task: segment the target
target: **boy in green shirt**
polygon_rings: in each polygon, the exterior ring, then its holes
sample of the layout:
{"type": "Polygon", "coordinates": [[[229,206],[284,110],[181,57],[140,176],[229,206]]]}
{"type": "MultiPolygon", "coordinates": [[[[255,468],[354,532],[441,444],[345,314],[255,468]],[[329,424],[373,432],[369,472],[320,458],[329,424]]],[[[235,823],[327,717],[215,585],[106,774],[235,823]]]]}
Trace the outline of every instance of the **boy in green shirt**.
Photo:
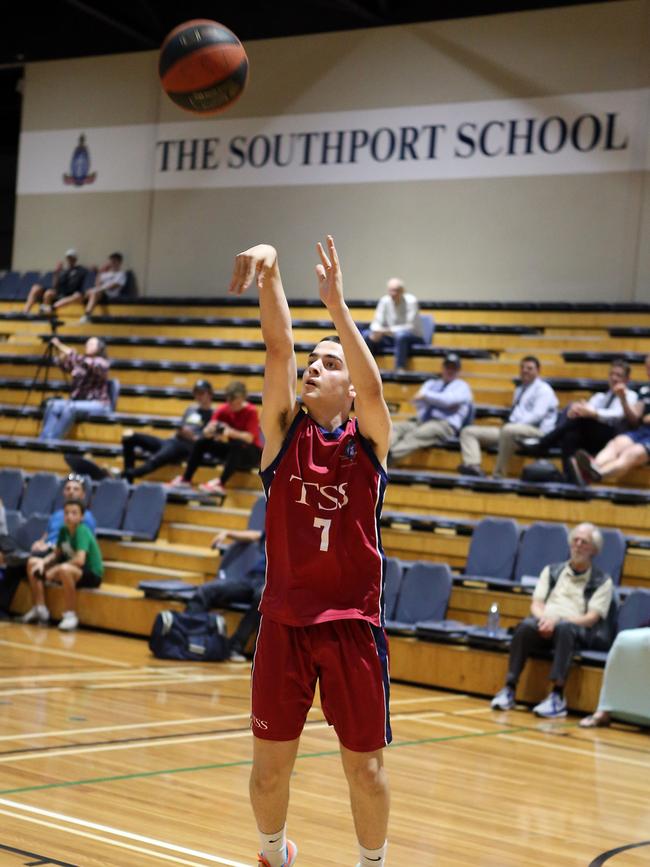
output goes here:
{"type": "Polygon", "coordinates": [[[64,524],[59,533],[55,550],[42,559],[32,558],[28,561],[27,574],[34,602],[33,606],[23,619],[24,622],[38,621],[45,624],[49,619],[49,612],[45,604],[44,581],[52,581],[61,584],[63,589],[64,609],[62,619],[59,624],[59,630],[70,631],[76,629],[79,623],[76,611],[76,587],[99,587],[103,574],[103,564],[101,552],[92,531],[82,521],[85,508],[83,501],[73,499],[64,504],[64,524]]]}

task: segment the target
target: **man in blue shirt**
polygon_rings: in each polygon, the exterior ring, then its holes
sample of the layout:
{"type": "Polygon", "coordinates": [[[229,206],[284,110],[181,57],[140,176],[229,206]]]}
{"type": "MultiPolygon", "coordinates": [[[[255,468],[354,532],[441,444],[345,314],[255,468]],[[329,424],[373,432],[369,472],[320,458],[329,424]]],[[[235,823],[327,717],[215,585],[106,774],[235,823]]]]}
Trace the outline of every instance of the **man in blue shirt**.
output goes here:
{"type": "Polygon", "coordinates": [[[459,377],[461,366],[460,357],[455,353],[448,353],[443,362],[440,377],[426,380],[413,399],[418,418],[396,423],[393,427],[389,456],[390,463],[401,460],[414,451],[442,443],[458,435],[461,429],[469,420],[473,410],[473,396],[469,385],[459,377]]]}
{"type": "MultiPolygon", "coordinates": [[[[57,543],[59,532],[64,523],[64,511],[63,507],[50,514],[47,529],[41,538],[34,542],[31,549],[31,555],[42,557],[51,551],[57,543]]],[[[66,478],[63,490],[63,497],[64,503],[70,500],[80,500],[85,502],[85,480],[81,475],[71,474],[66,478]]],[[[96,521],[90,510],[85,510],[83,517],[83,521],[95,534],[96,530],[96,521]]]]}

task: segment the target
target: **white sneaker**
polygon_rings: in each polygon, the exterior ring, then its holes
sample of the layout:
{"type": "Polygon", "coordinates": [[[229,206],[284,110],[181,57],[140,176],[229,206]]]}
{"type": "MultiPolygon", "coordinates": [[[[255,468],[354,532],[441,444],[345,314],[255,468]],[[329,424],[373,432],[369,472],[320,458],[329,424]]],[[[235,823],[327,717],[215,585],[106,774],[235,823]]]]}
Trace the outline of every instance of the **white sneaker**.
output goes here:
{"type": "Polygon", "coordinates": [[[492,700],[490,705],[491,709],[496,710],[507,711],[515,708],[516,704],[514,690],[508,686],[504,686],[492,700]]]}
{"type": "Polygon", "coordinates": [[[236,663],[247,663],[248,661],[247,657],[241,653],[235,650],[232,650],[229,655],[229,661],[236,663]]]}
{"type": "Polygon", "coordinates": [[[73,631],[78,627],[79,623],[78,617],[74,611],[68,611],[63,613],[62,618],[58,626],[59,630],[64,631],[73,631]]]}
{"type": "Polygon", "coordinates": [[[25,624],[37,622],[37,621],[42,624],[48,624],[50,617],[49,611],[45,605],[35,605],[20,618],[20,622],[25,624]]]}
{"type": "Polygon", "coordinates": [[[86,324],[90,322],[90,316],[87,314],[85,314],[81,316],[79,320],[79,324],[86,324]]]}

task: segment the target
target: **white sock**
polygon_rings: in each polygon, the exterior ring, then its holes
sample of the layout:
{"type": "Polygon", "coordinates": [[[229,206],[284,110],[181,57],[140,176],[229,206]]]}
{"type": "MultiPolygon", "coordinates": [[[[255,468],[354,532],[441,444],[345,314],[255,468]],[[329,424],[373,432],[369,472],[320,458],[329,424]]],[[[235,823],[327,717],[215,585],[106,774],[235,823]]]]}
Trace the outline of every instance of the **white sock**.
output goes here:
{"type": "Polygon", "coordinates": [[[260,848],[263,855],[271,867],[283,867],[287,857],[286,832],[286,823],[285,826],[277,832],[269,835],[259,832],[260,848]]]}
{"type": "Polygon", "coordinates": [[[43,618],[49,616],[49,611],[46,605],[42,604],[44,605],[39,605],[35,606],[37,610],[38,615],[43,618]]]}
{"type": "Polygon", "coordinates": [[[385,863],[385,859],[387,848],[387,840],[383,846],[377,849],[367,849],[361,846],[359,847],[360,855],[360,860],[359,867],[382,867],[385,863]]]}

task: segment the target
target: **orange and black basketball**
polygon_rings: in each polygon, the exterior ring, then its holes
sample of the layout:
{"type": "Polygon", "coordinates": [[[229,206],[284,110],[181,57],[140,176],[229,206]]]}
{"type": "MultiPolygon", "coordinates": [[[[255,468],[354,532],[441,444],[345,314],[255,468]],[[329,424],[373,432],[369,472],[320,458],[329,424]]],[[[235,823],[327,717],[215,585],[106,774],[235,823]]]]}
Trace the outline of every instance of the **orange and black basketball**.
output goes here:
{"type": "Polygon", "coordinates": [[[248,60],[241,42],[228,28],[215,21],[204,19],[197,19],[182,23],[169,33],[162,45],[159,60],[159,74],[163,88],[170,98],[180,107],[188,111],[201,114],[215,114],[226,110],[241,94],[246,84],[248,73],[248,60]]]}

